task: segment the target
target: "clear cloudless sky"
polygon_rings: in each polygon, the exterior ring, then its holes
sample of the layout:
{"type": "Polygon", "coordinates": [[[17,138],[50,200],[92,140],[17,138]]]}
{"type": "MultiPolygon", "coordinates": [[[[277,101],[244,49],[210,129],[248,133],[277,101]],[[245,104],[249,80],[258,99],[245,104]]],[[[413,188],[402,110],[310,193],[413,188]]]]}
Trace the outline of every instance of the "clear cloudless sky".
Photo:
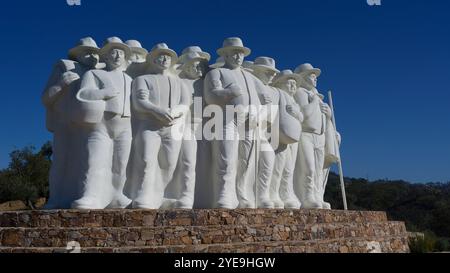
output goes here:
{"type": "Polygon", "coordinates": [[[343,136],[342,153],[345,175],[375,179],[403,179],[415,182],[450,182],[450,2],[441,0],[381,0],[381,6],[369,6],[365,0],[301,0],[285,1],[211,0],[207,1],[81,0],[81,6],[68,6],[65,0],[39,1],[16,1],[0,2],[0,81],[1,87],[0,168],[7,167],[10,151],[32,144],[38,148],[52,136],[45,129],[45,111],[39,98],[55,61],[66,56],[68,50],[82,37],[91,36],[101,45],[106,37],[119,36],[124,40],[137,38],[149,50],[155,43],[165,42],[178,52],[188,45],[199,45],[216,57],[215,50],[220,47],[225,37],[240,36],[253,51],[249,59],[259,56],[270,56],[276,59],[279,69],[293,69],[301,63],[310,62],[324,71],[319,80],[319,88],[324,94],[331,89],[333,93],[338,129],[343,136]]]}

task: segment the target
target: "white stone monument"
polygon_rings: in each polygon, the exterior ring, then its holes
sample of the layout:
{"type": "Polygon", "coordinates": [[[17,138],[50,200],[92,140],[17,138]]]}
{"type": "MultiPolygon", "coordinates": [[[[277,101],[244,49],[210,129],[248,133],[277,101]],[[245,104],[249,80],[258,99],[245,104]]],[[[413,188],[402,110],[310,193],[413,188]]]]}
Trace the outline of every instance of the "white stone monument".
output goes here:
{"type": "Polygon", "coordinates": [[[101,50],[92,38],[86,36],[69,53],[69,60],[59,60],[55,66],[42,96],[47,112],[47,127],[53,134],[54,157],[50,173],[50,199],[45,208],[53,209],[58,208],[95,209],[116,208],[160,209],[167,208],[191,209],[196,208],[265,208],[290,209],[307,208],[330,209],[330,204],[323,200],[331,165],[339,161],[340,136],[334,128],[331,110],[317,90],[317,79],[322,71],[307,63],[299,66],[294,73],[289,69],[279,72],[272,57],[259,57],[253,61],[243,61],[251,52],[238,37],[227,38],[216,52],[219,56],[214,64],[207,66],[212,56],[197,46],[186,47],[179,56],[164,43],[156,44],[149,53],[136,39],[124,42],[118,37],[107,38],[101,50]]]}

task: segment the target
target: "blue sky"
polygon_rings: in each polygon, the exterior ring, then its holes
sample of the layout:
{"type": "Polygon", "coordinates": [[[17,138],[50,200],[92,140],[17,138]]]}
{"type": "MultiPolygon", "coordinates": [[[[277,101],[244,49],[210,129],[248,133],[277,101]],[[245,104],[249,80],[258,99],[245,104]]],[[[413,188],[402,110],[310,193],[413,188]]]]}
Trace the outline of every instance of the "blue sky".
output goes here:
{"type": "Polygon", "coordinates": [[[0,168],[7,166],[9,151],[31,144],[38,147],[52,137],[45,129],[45,112],[39,98],[53,64],[58,59],[66,57],[67,52],[81,37],[92,36],[101,45],[103,40],[110,36],[118,36],[124,39],[139,39],[149,50],[155,43],[165,42],[178,52],[188,45],[199,45],[215,57],[215,51],[226,37],[239,35],[253,52],[249,59],[263,55],[275,58],[279,69],[293,68],[304,62],[310,62],[322,69],[323,73],[319,80],[319,88],[324,94],[328,89],[333,91],[338,130],[343,136],[342,152],[345,174],[352,177],[402,179],[415,182],[450,181],[450,18],[450,2],[439,0],[381,0],[381,6],[369,6],[365,0],[267,1],[222,0],[196,1],[145,1],[81,0],[81,6],[69,7],[65,0],[47,1],[3,1],[0,11],[0,50],[2,54],[0,68],[3,109],[1,117],[0,152],[0,168]]]}

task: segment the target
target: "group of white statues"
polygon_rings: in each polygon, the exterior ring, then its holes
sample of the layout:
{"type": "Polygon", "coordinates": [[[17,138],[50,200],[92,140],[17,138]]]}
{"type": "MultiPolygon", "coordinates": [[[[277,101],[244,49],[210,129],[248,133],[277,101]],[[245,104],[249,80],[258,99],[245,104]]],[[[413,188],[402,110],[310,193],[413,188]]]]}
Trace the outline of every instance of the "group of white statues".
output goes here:
{"type": "Polygon", "coordinates": [[[69,51],[68,58],[57,62],[42,96],[47,112],[47,129],[53,133],[53,159],[50,174],[50,196],[46,208],[102,209],[107,208],[142,208],[146,209],[175,208],[189,209],[196,208],[317,208],[330,209],[330,204],[323,199],[330,166],[339,160],[337,149],[341,139],[333,126],[331,110],[315,87],[322,71],[307,63],[299,66],[294,70],[277,70],[274,59],[267,57],[258,57],[253,62],[243,61],[252,52],[236,37],[225,39],[221,48],[216,51],[220,57],[210,66],[210,55],[197,46],[186,47],[180,56],[164,43],[157,44],[148,53],[136,39],[123,42],[117,37],[108,38],[100,49],[92,38],[86,37],[69,51]]]}

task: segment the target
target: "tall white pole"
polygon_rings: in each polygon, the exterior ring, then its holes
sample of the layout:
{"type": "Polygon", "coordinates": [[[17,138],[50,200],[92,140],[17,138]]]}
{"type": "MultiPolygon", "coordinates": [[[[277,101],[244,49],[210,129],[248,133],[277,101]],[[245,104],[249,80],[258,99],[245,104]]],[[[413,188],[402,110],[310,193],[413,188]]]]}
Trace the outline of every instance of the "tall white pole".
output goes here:
{"type": "MultiPolygon", "coordinates": [[[[258,168],[258,140],[259,136],[258,132],[259,128],[258,125],[254,134],[255,136],[254,142],[255,148],[255,180],[254,178],[255,184],[255,208],[258,208],[258,168]]],[[[259,123],[258,124],[259,126],[259,123]]]]}
{"type": "MultiPolygon", "coordinates": [[[[338,165],[339,171],[340,181],[342,196],[343,200],[344,210],[348,210],[346,196],[344,178],[343,173],[342,162],[340,154],[340,150],[339,143],[337,143],[337,140],[335,136],[335,143],[337,148],[338,158],[339,158],[338,165]]],[[[335,120],[334,109],[331,91],[328,91],[329,103],[331,108],[333,125],[334,125],[335,135],[337,135],[336,130],[337,132],[336,122],[335,120]]]]}

